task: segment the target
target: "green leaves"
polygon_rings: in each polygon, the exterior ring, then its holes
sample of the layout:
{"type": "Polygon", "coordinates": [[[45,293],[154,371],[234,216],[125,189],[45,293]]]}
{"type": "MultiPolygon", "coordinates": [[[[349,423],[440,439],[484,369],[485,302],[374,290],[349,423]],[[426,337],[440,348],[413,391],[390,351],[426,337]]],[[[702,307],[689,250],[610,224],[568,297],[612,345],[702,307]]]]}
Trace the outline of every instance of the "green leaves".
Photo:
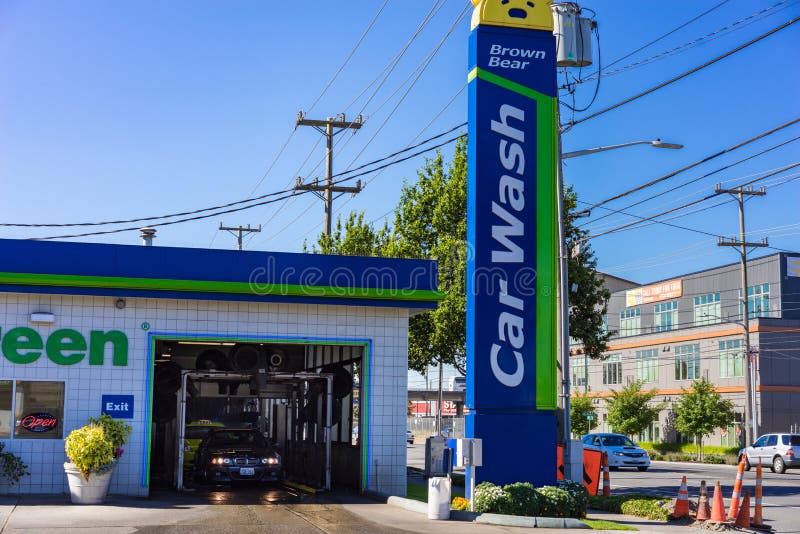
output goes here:
{"type": "Polygon", "coordinates": [[[72,431],[65,441],[65,451],[70,461],[74,463],[86,480],[91,473],[113,462],[115,447],[106,437],[102,426],[90,424],[72,431]]]}
{"type": "Polygon", "coordinates": [[[606,400],[608,415],[608,421],[614,431],[631,436],[639,434],[648,428],[656,418],[665,405],[665,402],[651,407],[650,402],[654,399],[657,393],[655,389],[648,391],[642,391],[643,382],[635,381],[618,391],[611,389],[612,397],[606,400]]]}
{"type": "Polygon", "coordinates": [[[572,398],[570,404],[570,416],[572,432],[577,435],[580,436],[590,433],[597,423],[597,418],[596,409],[590,397],[578,394],[577,396],[572,398]],[[592,418],[588,417],[591,414],[592,418]]]}
{"type": "Polygon", "coordinates": [[[735,419],[734,405],[730,400],[724,399],[715,390],[714,384],[704,378],[693,383],[691,389],[682,389],[682,394],[678,403],[675,407],[676,417],[674,425],[677,430],[684,434],[697,437],[700,444],[699,454],[702,455],[702,443],[703,437],[712,434],[716,429],[729,426],[735,419]]]}

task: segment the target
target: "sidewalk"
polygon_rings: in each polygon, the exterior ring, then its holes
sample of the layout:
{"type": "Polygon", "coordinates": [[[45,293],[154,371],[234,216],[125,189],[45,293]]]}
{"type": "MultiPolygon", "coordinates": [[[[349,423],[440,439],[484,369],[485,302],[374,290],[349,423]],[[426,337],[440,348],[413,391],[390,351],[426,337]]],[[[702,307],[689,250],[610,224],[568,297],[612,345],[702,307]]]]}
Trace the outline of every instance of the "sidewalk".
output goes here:
{"type": "MultiPolygon", "coordinates": [[[[61,534],[203,533],[226,534],[277,532],[291,534],[318,531],[334,534],[398,534],[403,532],[488,534],[530,531],[531,529],[456,521],[432,521],[424,514],[354,495],[324,494],[291,503],[258,503],[238,504],[221,498],[222,504],[203,502],[191,495],[169,494],[153,499],[142,499],[111,496],[105,506],[72,506],[67,496],[24,495],[20,497],[0,497],[0,533],[5,534],[28,534],[46,532],[61,534]]],[[[591,515],[634,526],[644,533],[664,533],[685,527],[671,526],[619,515],[598,512],[591,515]]],[[[539,533],[588,532],[584,530],[553,529],[535,529],[539,533]]]]}

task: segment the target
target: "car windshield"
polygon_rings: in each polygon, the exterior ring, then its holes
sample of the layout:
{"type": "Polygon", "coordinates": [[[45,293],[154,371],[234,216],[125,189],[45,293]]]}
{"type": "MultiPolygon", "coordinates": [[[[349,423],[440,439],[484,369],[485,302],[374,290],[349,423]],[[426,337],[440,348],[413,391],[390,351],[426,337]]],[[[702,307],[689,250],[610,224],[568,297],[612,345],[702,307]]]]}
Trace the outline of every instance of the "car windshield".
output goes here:
{"type": "Polygon", "coordinates": [[[216,429],[221,427],[205,426],[187,426],[185,430],[185,439],[201,439],[205,437],[211,430],[216,429]]]}
{"type": "Polygon", "coordinates": [[[624,436],[608,435],[610,436],[601,436],[602,444],[605,446],[635,446],[635,444],[628,438],[624,436]]]}
{"type": "Polygon", "coordinates": [[[267,445],[265,440],[258,432],[246,430],[236,431],[215,431],[211,437],[210,442],[211,447],[266,447],[267,445]]]}

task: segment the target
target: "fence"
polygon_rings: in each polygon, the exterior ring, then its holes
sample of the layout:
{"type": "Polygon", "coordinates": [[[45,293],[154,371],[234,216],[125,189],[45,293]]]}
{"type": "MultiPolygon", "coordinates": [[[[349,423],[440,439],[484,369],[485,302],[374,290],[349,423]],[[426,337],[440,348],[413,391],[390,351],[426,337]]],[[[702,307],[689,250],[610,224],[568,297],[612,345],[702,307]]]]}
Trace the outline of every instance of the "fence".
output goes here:
{"type": "MultiPolygon", "coordinates": [[[[436,432],[436,416],[425,416],[421,417],[411,416],[407,418],[407,428],[412,431],[416,438],[423,439],[435,434],[436,432]]],[[[461,438],[465,437],[465,421],[464,417],[449,417],[443,416],[442,420],[443,434],[448,437],[457,438],[461,438]]]]}

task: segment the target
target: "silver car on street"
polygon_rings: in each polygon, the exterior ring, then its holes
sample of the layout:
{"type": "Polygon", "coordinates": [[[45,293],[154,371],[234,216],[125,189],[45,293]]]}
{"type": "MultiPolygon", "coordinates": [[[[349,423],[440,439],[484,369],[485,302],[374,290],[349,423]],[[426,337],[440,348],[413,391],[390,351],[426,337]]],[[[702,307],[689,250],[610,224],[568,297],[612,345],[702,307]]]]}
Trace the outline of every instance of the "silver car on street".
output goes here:
{"type": "Polygon", "coordinates": [[[740,450],[739,455],[739,461],[745,458],[745,469],[748,470],[760,461],[765,466],[769,466],[774,473],[784,473],[787,468],[800,467],[800,434],[780,433],[772,433],[761,436],[750,446],[740,450]]]}

